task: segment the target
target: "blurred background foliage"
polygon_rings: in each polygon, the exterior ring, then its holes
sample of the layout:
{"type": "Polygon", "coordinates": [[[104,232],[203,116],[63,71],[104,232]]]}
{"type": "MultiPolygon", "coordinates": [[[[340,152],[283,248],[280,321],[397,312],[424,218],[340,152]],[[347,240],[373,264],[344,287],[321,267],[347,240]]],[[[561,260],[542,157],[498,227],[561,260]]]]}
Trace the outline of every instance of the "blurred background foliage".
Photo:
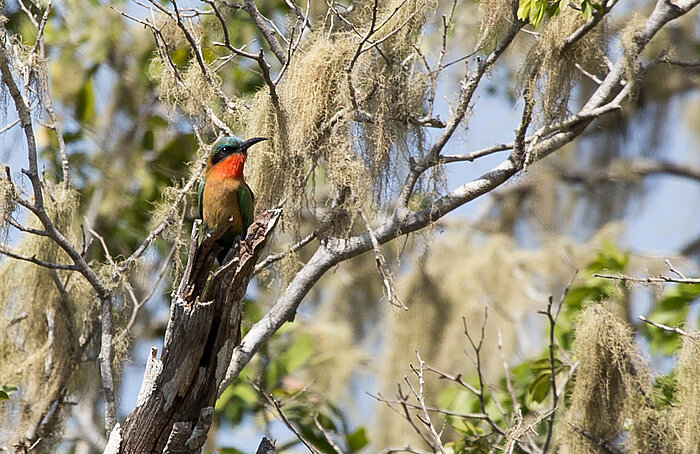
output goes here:
{"type": "MultiPolygon", "coordinates": [[[[589,133],[492,195],[473,212],[453,214],[425,231],[382,248],[397,276],[401,297],[409,309],[406,313],[390,307],[382,300],[382,285],[372,256],[359,256],[330,271],[309,296],[295,322],[279,331],[217,402],[215,423],[207,447],[221,453],[252,452],[262,433],[277,436],[279,452],[304,452],[303,446],[276,419],[279,412],[321,453],[335,452],[330,440],[345,452],[378,452],[387,446],[422,443],[407,423],[386,406],[365,394],[393,396],[419,351],[424,361],[477,387],[478,377],[463,329],[476,334],[486,322],[482,369],[501,405],[487,397],[486,411],[498,425],[518,407],[526,420],[552,405],[546,319],[536,313],[545,307],[549,293],[559,299],[576,269],[580,271],[563,301],[555,332],[557,344],[556,375],[574,374],[576,325],[580,313],[592,304],[601,303],[629,326],[654,372],[654,398],[671,406],[678,402],[677,365],[681,336],[641,323],[638,314],[671,326],[697,326],[700,284],[636,287],[592,277],[595,272],[657,274],[667,269],[660,255],[696,276],[700,259],[699,224],[685,225],[664,211],[665,234],[676,239],[657,247],[660,231],[651,226],[629,238],[630,224],[645,206],[656,207],[665,181],[636,172],[628,163],[640,158],[665,158],[698,163],[698,146],[680,150],[676,136],[688,137],[684,143],[696,143],[700,118],[697,70],[661,64],[653,67],[636,88],[634,102],[599,122],[589,133]],[[509,365],[515,402],[508,396],[501,353],[509,365]],[[270,395],[281,402],[279,411],[263,396],[270,395]]],[[[166,189],[187,179],[198,148],[189,116],[161,99],[153,35],[114,10],[135,12],[134,3],[67,0],[54,8],[45,32],[52,95],[64,129],[74,185],[80,194],[79,214],[110,246],[113,255],[128,256],[150,230],[166,189]]],[[[488,145],[510,135],[512,126],[500,124],[499,117],[510,116],[534,34],[521,34],[501,67],[492,74],[470,121],[484,127],[474,132],[466,128],[456,146],[479,142],[482,130],[488,145]]],[[[167,318],[169,284],[164,283],[136,320],[128,352],[132,362],[120,376],[121,416],[127,415],[136,399],[147,348],[161,339],[167,318]]],[[[84,371],[76,405],[58,452],[82,454],[98,451],[104,439],[85,428],[100,427],[99,376],[94,368],[84,371]]],[[[691,14],[665,28],[648,53],[666,50],[675,58],[696,61],[700,58],[698,14],[691,14]]],[[[484,421],[435,414],[435,420],[446,423],[445,441],[452,452],[487,453],[490,429],[484,421]]],[[[488,2],[461,2],[449,33],[448,56],[458,58],[479,39],[479,15],[489,11],[488,2]]],[[[246,327],[259,319],[281,290],[281,274],[309,256],[303,251],[257,279],[246,307],[246,327]]],[[[455,413],[480,413],[480,402],[470,391],[435,376],[426,376],[426,401],[455,413]]],[[[243,97],[254,94],[262,84],[261,74],[248,61],[223,66],[217,73],[225,93],[243,97]]],[[[147,294],[172,243],[182,240],[177,232],[160,241],[130,283],[139,299],[147,294]]],[[[648,13],[653,2],[639,0],[619,7],[605,28],[604,45],[621,35],[641,10],[648,13]]],[[[51,129],[38,129],[45,178],[58,181],[61,171],[57,140],[51,129]]],[[[226,8],[230,39],[239,46],[262,40],[248,16],[226,8]]],[[[17,2],[4,2],[5,28],[32,44],[36,33],[17,2]]],[[[427,24],[421,47],[431,56],[441,39],[441,17],[453,2],[439,1],[427,24]]],[[[258,0],[259,10],[282,28],[289,24],[286,1],[258,0]]],[[[437,87],[440,97],[455,93],[462,66],[454,65],[437,87]]],[[[185,41],[172,41],[171,58],[184,71],[192,60],[185,41]]],[[[594,87],[586,77],[576,77],[571,99],[584,99],[594,87]]],[[[699,200],[696,186],[694,198],[672,201],[677,210],[696,210],[699,200]]],[[[481,170],[468,168],[447,175],[450,186],[481,170]]],[[[16,383],[0,383],[0,400],[14,399],[16,383]]],[[[271,249],[281,249],[300,232],[282,232],[271,249]]],[[[312,1],[311,20],[321,22],[326,5],[312,1]]],[[[202,28],[205,40],[218,39],[207,17],[202,28]]],[[[190,199],[184,218],[186,233],[196,213],[190,199]]],[[[92,260],[105,260],[103,249],[93,246],[88,250],[92,260]]],[[[5,142],[2,160],[21,160],[5,142]]],[[[316,229],[315,221],[303,218],[302,233],[316,229]]],[[[217,58],[214,48],[204,48],[207,63],[217,58]]],[[[575,381],[570,380],[563,396],[566,405],[575,381]]],[[[534,426],[544,438],[546,419],[534,426]]],[[[548,25],[543,16],[537,30],[548,25]]]]}

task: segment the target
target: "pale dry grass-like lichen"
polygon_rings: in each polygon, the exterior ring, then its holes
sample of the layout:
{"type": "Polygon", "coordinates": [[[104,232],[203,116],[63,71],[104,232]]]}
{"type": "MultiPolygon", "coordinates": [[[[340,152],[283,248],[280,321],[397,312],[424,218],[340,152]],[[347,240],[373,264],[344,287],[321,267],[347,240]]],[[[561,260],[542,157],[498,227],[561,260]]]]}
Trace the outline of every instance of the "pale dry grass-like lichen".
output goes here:
{"type": "Polygon", "coordinates": [[[672,419],[673,412],[666,410],[658,410],[648,407],[642,407],[637,409],[633,415],[633,424],[629,439],[629,450],[630,454],[664,453],[665,454],[686,454],[679,450],[678,435],[672,419]]]}
{"type": "Polygon", "coordinates": [[[585,309],[578,318],[573,349],[579,364],[565,417],[558,424],[558,437],[560,445],[560,452],[574,454],[601,453],[603,448],[584,435],[584,431],[597,439],[610,443],[615,442],[622,430],[625,420],[645,407],[644,399],[649,397],[651,380],[638,352],[628,325],[610,311],[602,304],[592,304],[585,309]]]}
{"type": "MultiPolygon", "coordinates": [[[[353,196],[344,198],[351,221],[357,213],[357,204],[381,201],[391,190],[400,165],[397,150],[407,150],[406,142],[422,140],[410,123],[411,117],[422,115],[426,87],[424,78],[414,72],[409,57],[432,1],[393,1],[381,6],[372,40],[386,40],[379,46],[382,52],[372,49],[359,53],[349,74],[349,64],[354,59],[361,39],[354,31],[337,31],[330,34],[316,33],[302,41],[303,51],[295,54],[283,79],[276,88],[277,106],[266,86],[247,102],[249,108],[240,111],[233,127],[247,137],[260,136],[272,138],[249,153],[248,176],[261,208],[268,208],[286,199],[285,226],[296,225],[301,209],[308,208],[312,214],[317,202],[326,203],[314,197],[313,188],[320,184],[331,189],[324,193],[332,197],[336,191],[349,188],[353,196]]],[[[356,8],[356,17],[364,17],[371,13],[372,2],[364,2],[356,8]]],[[[356,21],[363,24],[358,33],[368,33],[368,21],[356,21]]]]}
{"type": "Polygon", "coordinates": [[[532,47],[528,55],[521,74],[521,90],[526,90],[533,95],[543,116],[542,121],[549,122],[560,118],[568,113],[568,105],[572,92],[573,83],[581,74],[576,65],[589,72],[595,74],[599,72],[606,51],[605,26],[604,19],[600,24],[589,31],[580,39],[564,49],[561,47],[565,40],[586,21],[579,11],[567,8],[558,15],[543,23],[537,43],[532,47]]]}
{"type": "MultiPolygon", "coordinates": [[[[377,19],[372,30],[370,24],[374,1],[364,0],[356,4],[346,17],[355,27],[339,26],[310,33],[301,40],[298,51],[292,55],[283,76],[272,92],[266,83],[254,96],[236,99],[236,105],[245,106],[233,111],[224,111],[214,88],[193,59],[186,68],[177,68],[177,76],[163,50],[151,67],[152,76],[158,82],[162,98],[190,115],[216,122],[214,115],[226,122],[229,129],[244,137],[266,137],[270,139],[251,150],[245,174],[256,195],[258,209],[271,208],[285,201],[282,230],[299,226],[302,214],[309,215],[318,223],[331,228],[334,234],[347,235],[351,230],[359,207],[372,203],[381,204],[395,190],[409,153],[421,154],[423,139],[415,120],[424,116],[427,78],[416,70],[415,47],[428,14],[436,5],[435,0],[395,0],[377,3],[377,19]],[[345,193],[335,201],[341,204],[348,216],[340,220],[323,219],[324,207],[339,193],[345,193]],[[358,53],[363,38],[371,29],[371,34],[358,53]]],[[[162,30],[163,35],[181,48],[187,47],[181,31],[164,19],[167,25],[162,30]]],[[[426,177],[419,182],[419,188],[428,180],[442,177],[442,172],[426,172],[426,177]]],[[[201,24],[194,26],[195,40],[199,40],[204,28],[201,24]]],[[[222,129],[220,122],[214,129],[222,129]]]]}
{"type": "MultiPolygon", "coordinates": [[[[388,317],[384,358],[382,368],[382,391],[385,396],[394,396],[397,384],[406,372],[409,362],[414,364],[416,348],[436,368],[469,377],[475,375],[474,354],[464,334],[464,316],[471,336],[478,342],[485,310],[488,309],[488,322],[485,328],[485,338],[481,353],[482,371],[488,383],[496,383],[503,374],[502,362],[498,349],[498,332],[500,328],[504,354],[509,357],[518,349],[518,338],[526,337],[532,340],[530,318],[537,309],[542,307],[551,288],[562,288],[571,278],[577,265],[591,261],[606,235],[595,236],[586,244],[578,244],[563,238],[551,239],[539,250],[519,249],[509,235],[493,234],[481,239],[479,234],[465,234],[466,225],[452,225],[445,237],[435,241],[429,240],[425,257],[404,257],[401,261],[415,263],[410,272],[402,275],[397,282],[402,300],[409,308],[408,312],[400,311],[388,317]]],[[[408,442],[402,421],[389,408],[379,407],[381,433],[374,434],[380,444],[389,445],[408,442]]],[[[446,385],[430,374],[426,378],[426,400],[434,403],[436,393],[446,385]]],[[[353,281],[335,293],[353,298],[353,290],[360,286],[353,281]]],[[[371,263],[368,259],[367,275],[372,272],[371,263]]],[[[336,276],[333,285],[342,285],[336,276]]],[[[525,417],[524,426],[533,422],[525,417]]],[[[353,273],[359,268],[353,265],[353,273]]]]}
{"type": "Polygon", "coordinates": [[[629,444],[631,454],[661,453],[670,454],[694,454],[700,452],[700,383],[697,378],[700,374],[700,339],[695,332],[683,338],[682,346],[678,354],[678,358],[675,393],[675,405],[665,405],[660,408],[655,408],[648,406],[637,408],[631,416],[633,421],[629,444]]]}
{"type": "Polygon", "coordinates": [[[212,86],[203,75],[200,67],[194,59],[189,62],[186,67],[175,73],[167,62],[163,58],[153,59],[150,69],[151,77],[158,81],[159,90],[162,98],[171,104],[180,108],[184,113],[194,116],[202,115],[207,108],[214,107],[218,98],[212,86]]]}
{"type": "MultiPolygon", "coordinates": [[[[83,388],[85,382],[96,378],[88,363],[82,366],[80,344],[94,338],[96,326],[91,324],[99,310],[94,290],[87,280],[77,271],[49,269],[32,263],[7,257],[0,264],[0,313],[5,321],[0,332],[0,383],[18,386],[17,400],[1,408],[0,424],[9,436],[20,438],[29,436],[42,438],[42,452],[49,452],[54,442],[58,442],[68,411],[62,401],[69,398],[70,393],[83,388]],[[41,433],[33,432],[40,427],[41,433]]],[[[44,207],[55,226],[74,244],[81,244],[78,191],[44,181],[44,207]]],[[[51,237],[25,234],[15,248],[22,255],[53,263],[69,264],[72,260],[51,237]]],[[[128,313],[124,305],[124,298],[115,298],[115,329],[116,339],[113,345],[113,367],[117,375],[128,353],[128,337],[119,335],[128,313]]],[[[92,264],[93,269],[107,289],[115,294],[123,295],[127,277],[135,268],[135,264],[121,274],[116,274],[114,263],[92,264]]],[[[41,230],[40,222],[29,213],[26,225],[41,230]]],[[[92,343],[81,354],[91,354],[92,343]]]]}
{"type": "MultiPolygon", "coordinates": [[[[85,279],[74,272],[47,269],[28,262],[5,258],[0,266],[0,311],[5,321],[0,336],[0,382],[19,386],[18,397],[23,404],[13,408],[9,406],[2,411],[11,411],[12,429],[16,434],[22,436],[48,412],[51,404],[50,396],[60,388],[73,366],[73,356],[77,347],[78,339],[76,333],[81,332],[88,314],[92,308],[91,288],[85,279]],[[62,295],[54,280],[60,280],[66,292],[62,295]]],[[[61,231],[70,232],[76,219],[78,203],[77,193],[73,190],[65,190],[59,186],[51,187],[48,183],[44,198],[47,212],[61,231]]],[[[51,238],[40,236],[25,236],[16,248],[24,255],[51,262],[70,263],[68,257],[51,238]]],[[[30,223],[32,227],[39,228],[38,220],[32,219],[30,223]]]]}
{"type": "Polygon", "coordinates": [[[0,178],[0,224],[1,222],[0,238],[5,240],[9,231],[9,225],[6,221],[13,213],[16,207],[16,203],[14,197],[14,187],[11,181],[7,178],[0,178]]]}
{"type": "Polygon", "coordinates": [[[677,390],[679,405],[676,411],[676,429],[680,439],[680,453],[685,454],[700,453],[700,379],[700,337],[685,337],[679,356],[677,384],[677,390]]]}
{"type": "Polygon", "coordinates": [[[513,2],[510,0],[479,0],[479,7],[481,18],[479,39],[477,48],[492,47],[502,36],[508,28],[515,20],[513,2]]]}

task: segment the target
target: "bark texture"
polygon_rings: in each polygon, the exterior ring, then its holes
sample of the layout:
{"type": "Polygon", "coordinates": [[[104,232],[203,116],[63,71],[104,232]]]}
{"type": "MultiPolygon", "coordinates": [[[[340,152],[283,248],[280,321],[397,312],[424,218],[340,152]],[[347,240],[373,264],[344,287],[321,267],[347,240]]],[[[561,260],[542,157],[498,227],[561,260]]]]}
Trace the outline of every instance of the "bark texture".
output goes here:
{"type": "Polygon", "coordinates": [[[280,216],[280,210],[271,210],[261,214],[249,229],[247,237],[234,245],[223,265],[209,275],[216,249],[216,235],[206,234],[200,243],[198,225],[193,228],[192,241],[187,266],[180,285],[173,295],[169,321],[161,357],[149,359],[151,373],[145,375],[138,405],[131,413],[121,429],[121,441],[118,452],[128,454],[144,453],[192,454],[200,452],[211,424],[218,387],[223,380],[234,349],[240,343],[241,331],[242,302],[256,263],[280,216]]]}

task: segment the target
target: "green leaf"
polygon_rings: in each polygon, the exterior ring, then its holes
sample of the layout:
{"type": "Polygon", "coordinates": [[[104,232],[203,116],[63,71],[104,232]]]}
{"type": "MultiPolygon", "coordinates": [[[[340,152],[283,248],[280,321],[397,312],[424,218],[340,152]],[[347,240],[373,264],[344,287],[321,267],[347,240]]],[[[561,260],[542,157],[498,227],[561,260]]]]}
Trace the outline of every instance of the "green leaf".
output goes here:
{"type": "Polygon", "coordinates": [[[602,246],[601,250],[594,261],[589,264],[587,268],[589,271],[596,272],[606,270],[612,272],[623,272],[627,267],[629,260],[629,253],[621,251],[615,244],[609,241],[605,241],[602,246]]]}
{"type": "Polygon", "coordinates": [[[349,449],[354,452],[360,450],[368,444],[368,440],[366,436],[365,429],[364,427],[360,427],[352,433],[347,436],[347,441],[349,449]]]}
{"type": "Polygon", "coordinates": [[[655,395],[657,403],[657,407],[667,407],[673,404],[677,404],[678,402],[676,398],[677,382],[677,374],[674,370],[670,375],[660,375],[654,379],[654,387],[657,392],[655,395]]]}
{"type": "MultiPolygon", "coordinates": [[[[547,358],[542,358],[537,360],[532,363],[530,367],[533,372],[538,373],[546,371],[551,372],[551,366],[550,362],[549,357],[545,357],[547,358]]],[[[554,361],[555,371],[559,371],[562,364],[560,360],[555,357],[554,361]]]]}
{"type": "Polygon", "coordinates": [[[551,371],[547,371],[539,374],[530,384],[528,388],[528,391],[532,400],[536,402],[541,402],[545,399],[548,394],[551,384],[551,371]]]}
{"type": "Polygon", "coordinates": [[[592,16],[592,9],[591,5],[588,1],[584,1],[581,6],[581,12],[583,16],[586,20],[590,19],[592,16]]]}
{"type": "Polygon", "coordinates": [[[0,387],[0,400],[7,400],[10,398],[10,394],[18,389],[17,388],[17,387],[13,385],[4,385],[0,387]]]}
{"type": "Polygon", "coordinates": [[[521,0],[519,6],[517,13],[517,18],[521,20],[524,20],[529,17],[531,7],[535,0],[521,0]]]}
{"type": "Polygon", "coordinates": [[[76,118],[83,123],[91,123],[95,116],[95,103],[94,90],[92,78],[88,76],[78,94],[76,105],[76,118]]]}
{"type": "Polygon", "coordinates": [[[233,447],[220,447],[216,450],[221,454],[244,454],[244,452],[237,449],[233,447]]]}
{"type": "Polygon", "coordinates": [[[533,8],[531,8],[529,18],[532,25],[536,28],[538,27],[544,17],[547,7],[547,0],[536,0],[533,8]]]}
{"type": "MultiPolygon", "coordinates": [[[[686,320],[690,304],[700,296],[700,284],[684,285],[686,284],[679,284],[668,289],[661,297],[651,312],[647,317],[654,322],[670,326],[678,326],[683,324],[686,320]]],[[[677,348],[680,340],[678,334],[644,324],[641,328],[641,332],[649,341],[650,350],[654,353],[661,353],[665,355],[671,355],[677,348]]]]}
{"type": "Polygon", "coordinates": [[[313,353],[313,341],[308,334],[305,333],[298,336],[289,347],[280,359],[280,361],[284,361],[286,366],[285,368],[287,373],[291,373],[300,368],[309,360],[313,353]]]}
{"type": "Polygon", "coordinates": [[[553,17],[559,14],[560,10],[560,3],[556,2],[550,6],[548,7],[547,12],[548,17],[553,17]]]}
{"type": "Polygon", "coordinates": [[[170,124],[166,119],[161,116],[157,115],[153,115],[148,118],[147,123],[149,127],[154,129],[159,128],[166,128],[171,125],[170,124]]]}
{"type": "Polygon", "coordinates": [[[145,150],[152,150],[154,146],[154,132],[152,129],[148,129],[145,133],[142,140],[142,148],[145,150]]]}

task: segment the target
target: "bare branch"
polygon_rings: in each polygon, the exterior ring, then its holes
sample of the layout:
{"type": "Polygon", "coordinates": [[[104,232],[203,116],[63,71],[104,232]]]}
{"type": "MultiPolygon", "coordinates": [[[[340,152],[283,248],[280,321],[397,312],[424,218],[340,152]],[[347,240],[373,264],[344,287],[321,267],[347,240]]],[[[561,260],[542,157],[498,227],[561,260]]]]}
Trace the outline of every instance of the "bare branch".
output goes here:
{"type": "Polygon", "coordinates": [[[294,253],[301,249],[312,241],[316,238],[318,234],[318,230],[314,230],[314,231],[290,247],[289,250],[281,253],[269,255],[262,261],[256,265],[254,273],[257,274],[270,265],[284,258],[290,254],[294,253]]]}
{"type": "Polygon", "coordinates": [[[691,332],[685,331],[675,326],[671,327],[663,324],[654,322],[650,320],[645,317],[641,315],[637,317],[644,322],[650,325],[668,332],[679,334],[683,336],[690,337],[694,339],[700,339],[700,334],[691,332]]]}
{"type": "Polygon", "coordinates": [[[602,12],[595,10],[590,18],[568,37],[559,44],[559,52],[562,53],[566,52],[570,47],[581,39],[590,31],[607,15],[614,5],[618,3],[618,0],[605,0],[601,3],[603,8],[602,12]]]}
{"type": "MultiPolygon", "coordinates": [[[[483,420],[489,417],[488,415],[480,413],[460,413],[436,407],[426,406],[424,407],[427,411],[460,418],[469,419],[474,419],[483,420]]],[[[385,398],[380,395],[377,396],[367,393],[367,395],[380,402],[391,404],[405,405],[410,408],[419,409],[423,410],[423,407],[421,406],[398,400],[393,400],[385,398]]]]}
{"type": "Polygon", "coordinates": [[[426,451],[411,447],[410,445],[405,445],[401,446],[397,446],[391,447],[386,448],[379,452],[379,454],[392,454],[405,452],[413,454],[432,454],[432,451],[426,451]]]}
{"type": "Polygon", "coordinates": [[[498,44],[484,62],[478,62],[477,67],[474,72],[463,79],[460,85],[459,101],[443,132],[430,149],[423,160],[417,163],[412,163],[409,174],[402,187],[397,200],[395,217],[404,218],[408,215],[407,206],[416,183],[423,172],[437,163],[438,156],[461,122],[466,114],[474,93],[485,73],[503,53],[513,40],[524,23],[519,22],[512,25],[502,40],[498,44]]]}
{"type": "Polygon", "coordinates": [[[684,61],[673,59],[667,58],[669,57],[665,57],[660,60],[671,65],[691,69],[696,69],[700,68],[700,61],[684,61]]]}
{"type": "Polygon", "coordinates": [[[286,53],[276,38],[277,32],[271,27],[268,24],[265,17],[261,14],[256,5],[254,0],[245,0],[244,4],[241,8],[247,12],[267,42],[271,50],[279,62],[283,65],[286,63],[286,53]]]}
{"type": "Polygon", "coordinates": [[[418,369],[415,369],[412,365],[411,368],[418,378],[419,389],[416,391],[410,381],[405,376],[404,378],[414,396],[419,403],[419,408],[422,410],[423,418],[418,417],[427,426],[435,444],[433,446],[437,447],[442,454],[447,454],[447,453],[442,443],[440,434],[438,434],[432,422],[425,403],[424,390],[424,379],[423,377],[424,363],[417,351],[415,352],[418,360],[418,369]]]}
{"type": "Polygon", "coordinates": [[[312,444],[303,437],[286,416],[283,411],[280,404],[272,395],[267,393],[258,386],[258,385],[251,381],[248,382],[265,400],[267,406],[272,408],[277,416],[285,425],[306,447],[312,454],[321,454],[312,444]]]}
{"type": "MultiPolygon", "coordinates": [[[[556,371],[555,344],[554,333],[556,322],[556,317],[552,312],[553,297],[550,294],[546,311],[539,311],[547,317],[549,324],[549,349],[550,375],[552,395],[552,407],[548,422],[546,439],[542,449],[542,453],[546,454],[549,448],[553,433],[554,419],[555,412],[557,408],[559,395],[557,391],[556,376],[556,371]]],[[[557,316],[560,311],[557,310],[557,316]]]]}
{"type": "Polygon", "coordinates": [[[64,264],[48,262],[43,260],[38,259],[34,256],[30,257],[21,255],[20,253],[12,251],[8,245],[4,244],[0,244],[0,253],[12,258],[19,260],[25,261],[36,264],[36,265],[51,269],[63,270],[76,271],[77,269],[76,265],[64,264]]]}
{"type": "Polygon", "coordinates": [[[614,446],[611,442],[602,439],[594,435],[589,432],[584,428],[579,427],[570,422],[568,423],[572,428],[576,432],[582,436],[596,444],[596,445],[602,449],[604,453],[609,454],[623,454],[623,451],[614,446]]]}
{"type": "MultiPolygon", "coordinates": [[[[101,304],[102,324],[102,342],[100,354],[105,406],[105,420],[107,432],[111,430],[116,420],[116,405],[114,397],[111,360],[112,338],[112,295],[96,273],[83,258],[81,254],[59,229],[55,225],[44,209],[43,192],[42,184],[39,174],[36,141],[28,104],[22,95],[11,72],[8,57],[11,53],[7,36],[2,36],[0,46],[0,70],[3,84],[7,87],[15,105],[27,143],[29,170],[23,171],[29,178],[33,192],[34,204],[25,204],[37,217],[47,233],[70,258],[73,262],[74,269],[82,274],[94,289],[101,304]]],[[[25,78],[25,85],[30,82],[25,78]]]]}
{"type": "Polygon", "coordinates": [[[316,426],[321,432],[328,443],[337,454],[344,454],[344,452],[335,442],[331,436],[318,420],[318,414],[315,414],[313,418],[314,422],[316,426]]]}
{"type": "Polygon", "coordinates": [[[505,380],[508,393],[511,400],[511,404],[513,405],[513,410],[517,415],[520,411],[520,404],[515,394],[512,384],[512,380],[510,371],[503,349],[502,336],[502,332],[499,326],[497,331],[498,337],[498,345],[499,353],[501,357],[505,380]]]}
{"type": "Polygon", "coordinates": [[[691,284],[700,284],[700,278],[691,278],[681,279],[664,276],[640,278],[622,274],[614,275],[599,273],[595,273],[594,277],[617,280],[624,282],[632,282],[653,284],[656,283],[668,283],[691,284]]]}
{"type": "Polygon", "coordinates": [[[359,213],[371,238],[372,246],[375,256],[375,261],[383,281],[385,294],[388,303],[407,311],[408,309],[398,296],[395,287],[393,275],[387,265],[384,257],[380,249],[380,246],[374,234],[367,218],[362,209],[358,208],[359,213]]]}

